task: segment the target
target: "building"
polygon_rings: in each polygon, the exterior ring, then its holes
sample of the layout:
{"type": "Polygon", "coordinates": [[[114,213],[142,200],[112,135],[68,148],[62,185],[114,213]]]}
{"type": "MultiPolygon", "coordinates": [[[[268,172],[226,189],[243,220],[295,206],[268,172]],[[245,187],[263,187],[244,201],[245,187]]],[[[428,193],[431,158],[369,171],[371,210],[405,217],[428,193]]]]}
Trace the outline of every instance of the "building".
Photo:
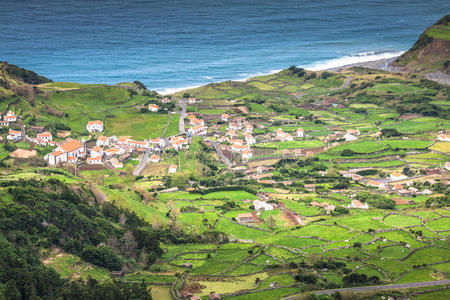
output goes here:
{"type": "Polygon", "coordinates": [[[222,121],[224,122],[228,122],[228,121],[230,117],[230,115],[226,113],[223,113],[221,117],[222,121]]]}
{"type": "Polygon", "coordinates": [[[360,133],[359,129],[347,129],[346,133],[352,135],[359,136],[360,134],[360,133]]]}
{"type": "Polygon", "coordinates": [[[256,143],[256,139],[249,133],[245,133],[244,136],[245,140],[248,145],[251,145],[256,143]]]}
{"type": "Polygon", "coordinates": [[[40,139],[46,143],[50,141],[52,141],[52,134],[49,132],[48,131],[41,133],[37,134],[37,138],[40,139]]]}
{"type": "Polygon", "coordinates": [[[239,130],[241,129],[241,125],[239,123],[233,122],[229,124],[229,129],[232,130],[239,130]]]}
{"type": "Polygon", "coordinates": [[[236,134],[235,130],[230,129],[226,134],[227,135],[231,138],[235,137],[236,136],[238,135],[236,134]]]}
{"type": "Polygon", "coordinates": [[[243,150],[242,153],[242,159],[244,160],[248,160],[252,158],[253,156],[253,154],[251,150],[243,150]]]}
{"type": "Polygon", "coordinates": [[[348,133],[344,135],[343,138],[347,141],[354,141],[358,139],[355,135],[353,135],[348,133]]]}
{"type": "Polygon", "coordinates": [[[152,155],[151,155],[149,160],[151,161],[149,162],[158,163],[160,160],[160,156],[159,156],[155,154],[154,154],[152,155]]]}
{"type": "Polygon", "coordinates": [[[276,139],[280,140],[281,141],[293,141],[293,136],[288,133],[284,132],[281,128],[278,128],[276,131],[276,139]]]}
{"type": "Polygon", "coordinates": [[[102,164],[102,156],[96,156],[94,157],[90,157],[86,159],[86,163],[89,164],[102,164]]]}
{"type": "Polygon", "coordinates": [[[245,129],[245,133],[252,133],[254,127],[253,126],[253,125],[247,122],[244,124],[245,129]]]}
{"type": "Polygon", "coordinates": [[[397,181],[402,180],[404,180],[408,178],[407,176],[399,172],[394,172],[390,174],[390,179],[393,180],[397,181]]]}
{"type": "Polygon", "coordinates": [[[140,148],[144,149],[149,148],[149,146],[148,142],[142,141],[137,141],[129,139],[127,142],[130,147],[136,148],[140,148]]]}
{"type": "Polygon", "coordinates": [[[102,132],[104,128],[103,126],[103,122],[99,120],[94,120],[96,121],[89,121],[86,126],[87,131],[91,133],[98,132],[102,132]]]}
{"type": "Polygon", "coordinates": [[[114,147],[104,150],[104,154],[105,153],[107,157],[113,157],[113,156],[122,154],[122,153],[121,149],[120,149],[116,147],[114,147]]]}
{"type": "Polygon", "coordinates": [[[7,121],[0,121],[0,127],[8,127],[9,126],[9,122],[7,121]]]}
{"type": "Polygon", "coordinates": [[[8,111],[7,115],[3,117],[4,121],[5,121],[9,123],[15,122],[17,121],[17,117],[14,112],[10,111],[8,111]]]}
{"type": "Polygon", "coordinates": [[[17,141],[21,140],[23,138],[22,133],[21,131],[17,131],[10,129],[9,129],[7,137],[8,140],[17,141]]]}
{"type": "Polygon", "coordinates": [[[94,157],[102,156],[103,154],[103,149],[97,146],[96,146],[92,148],[90,154],[91,158],[94,157]]]}
{"type": "Polygon", "coordinates": [[[189,129],[188,132],[192,135],[204,135],[206,134],[206,130],[204,126],[204,125],[199,124],[201,125],[199,125],[195,126],[189,129]]]}
{"type": "Polygon", "coordinates": [[[441,141],[450,142],[450,134],[439,134],[437,138],[438,141],[441,141]]]}
{"type": "Polygon", "coordinates": [[[177,169],[177,165],[173,164],[171,164],[168,169],[168,173],[173,174],[171,173],[176,173],[177,169]]]}
{"type": "Polygon", "coordinates": [[[86,154],[86,146],[77,140],[69,140],[56,148],[54,152],[47,155],[44,158],[48,161],[49,165],[55,165],[66,162],[71,163],[76,162],[80,158],[84,158],[86,154]]]}
{"type": "Polygon", "coordinates": [[[251,213],[241,213],[243,214],[238,214],[237,219],[238,222],[241,223],[254,223],[256,221],[254,215],[251,213]]]}
{"type": "Polygon", "coordinates": [[[96,145],[100,147],[101,146],[107,146],[109,145],[108,138],[105,136],[101,136],[97,139],[96,144],[96,145]]]}
{"type": "Polygon", "coordinates": [[[450,162],[445,162],[445,169],[450,170],[450,162]]]}
{"type": "Polygon", "coordinates": [[[123,163],[121,162],[116,158],[111,158],[110,161],[111,165],[115,168],[123,168],[123,163]]]}
{"type": "Polygon", "coordinates": [[[297,136],[298,137],[304,138],[303,137],[305,136],[304,131],[302,128],[298,128],[296,132],[297,136]]]}
{"type": "Polygon", "coordinates": [[[351,203],[350,208],[367,209],[369,208],[369,205],[366,203],[363,204],[363,203],[358,200],[352,200],[351,203]]]}
{"type": "Polygon", "coordinates": [[[384,183],[373,180],[369,180],[367,183],[367,185],[376,187],[380,189],[386,189],[386,185],[384,183]]]}
{"type": "Polygon", "coordinates": [[[253,206],[254,206],[256,211],[266,211],[273,210],[273,205],[259,200],[254,200],[253,202],[253,206]]]}
{"type": "Polygon", "coordinates": [[[148,110],[154,112],[158,112],[159,110],[159,109],[158,105],[153,104],[149,104],[148,106],[148,110]]]}
{"type": "Polygon", "coordinates": [[[188,104],[195,104],[197,101],[198,100],[194,97],[189,97],[188,100],[188,104]]]}
{"type": "Polygon", "coordinates": [[[250,147],[248,145],[244,145],[237,143],[233,143],[231,149],[232,152],[235,152],[240,153],[244,151],[245,150],[250,150],[250,147]]]}

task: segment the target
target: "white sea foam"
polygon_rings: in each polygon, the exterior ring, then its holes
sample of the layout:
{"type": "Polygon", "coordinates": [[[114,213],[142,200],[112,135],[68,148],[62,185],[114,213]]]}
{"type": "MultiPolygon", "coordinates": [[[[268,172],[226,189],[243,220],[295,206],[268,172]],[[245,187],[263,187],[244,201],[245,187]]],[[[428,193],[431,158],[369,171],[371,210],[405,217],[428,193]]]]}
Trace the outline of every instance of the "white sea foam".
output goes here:
{"type": "MultiPolygon", "coordinates": [[[[302,67],[308,70],[315,71],[326,70],[344,66],[359,63],[367,62],[396,57],[404,53],[404,51],[387,51],[381,52],[369,51],[371,52],[366,52],[345,56],[338,58],[324,61],[320,61],[312,64],[306,65],[301,65],[298,67],[302,67]]],[[[262,72],[250,73],[242,73],[238,74],[239,78],[235,79],[231,79],[232,81],[243,82],[253,77],[273,74],[282,71],[280,70],[272,70],[267,73],[262,72]]],[[[184,90],[196,88],[208,83],[199,83],[198,85],[175,88],[167,88],[157,89],[157,93],[158,92],[164,95],[171,94],[184,90]]],[[[212,77],[204,76],[203,79],[212,79],[212,77]]]]}
{"type": "Polygon", "coordinates": [[[404,51],[388,51],[384,52],[369,52],[359,53],[352,55],[342,57],[325,61],[320,61],[309,65],[301,66],[306,69],[314,71],[317,71],[330,69],[344,66],[352,64],[359,63],[374,61],[382,59],[386,59],[398,56],[404,53],[404,51]]]}

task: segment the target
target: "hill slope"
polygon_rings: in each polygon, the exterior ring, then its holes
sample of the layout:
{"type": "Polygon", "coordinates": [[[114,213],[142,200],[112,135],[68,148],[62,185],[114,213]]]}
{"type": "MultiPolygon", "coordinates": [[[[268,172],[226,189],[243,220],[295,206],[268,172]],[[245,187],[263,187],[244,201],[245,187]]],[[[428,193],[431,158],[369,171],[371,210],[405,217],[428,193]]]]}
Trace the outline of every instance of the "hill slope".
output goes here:
{"type": "Polygon", "coordinates": [[[450,15],[446,15],[437,22],[422,33],[414,45],[394,62],[393,66],[399,67],[411,72],[441,72],[447,75],[450,75],[450,27],[449,23],[450,19],[450,15]]]}

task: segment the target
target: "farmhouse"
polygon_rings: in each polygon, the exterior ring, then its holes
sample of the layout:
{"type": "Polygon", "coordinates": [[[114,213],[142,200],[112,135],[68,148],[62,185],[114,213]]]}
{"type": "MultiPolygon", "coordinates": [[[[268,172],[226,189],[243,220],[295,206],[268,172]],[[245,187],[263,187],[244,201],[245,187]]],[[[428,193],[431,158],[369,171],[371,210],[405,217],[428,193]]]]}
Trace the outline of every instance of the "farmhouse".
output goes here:
{"type": "Polygon", "coordinates": [[[52,141],[52,134],[49,132],[48,131],[41,133],[37,134],[37,138],[43,140],[41,141],[47,142],[52,141]]]}
{"type": "Polygon", "coordinates": [[[439,142],[440,141],[450,142],[450,134],[439,134],[437,138],[439,142]]]}
{"type": "Polygon", "coordinates": [[[409,178],[405,175],[401,173],[397,172],[394,172],[390,174],[390,179],[393,180],[397,181],[406,179],[409,178]]]}
{"type": "Polygon", "coordinates": [[[158,163],[160,159],[160,156],[159,156],[155,154],[154,154],[150,156],[150,161],[154,163],[158,163]]]}
{"type": "Polygon", "coordinates": [[[4,121],[9,122],[7,123],[15,122],[17,121],[17,117],[14,112],[10,111],[9,110],[7,114],[4,118],[4,121]]]}
{"type": "Polygon", "coordinates": [[[228,122],[228,121],[230,117],[230,115],[226,113],[223,113],[221,116],[222,121],[224,122],[228,122]]]}
{"type": "Polygon", "coordinates": [[[22,133],[21,131],[17,131],[10,129],[9,129],[7,137],[8,140],[17,141],[21,140],[22,138],[22,133]]]}
{"type": "Polygon", "coordinates": [[[254,200],[253,203],[254,206],[256,211],[266,211],[273,210],[273,205],[270,204],[259,200],[254,200]]]}
{"type": "Polygon", "coordinates": [[[254,215],[251,213],[241,213],[243,214],[238,214],[237,219],[238,222],[241,223],[254,223],[256,221],[254,215]]]}
{"type": "Polygon", "coordinates": [[[253,154],[251,150],[243,150],[242,153],[242,159],[245,160],[251,159],[253,156],[253,154]]]}
{"type": "Polygon", "coordinates": [[[353,141],[358,139],[356,136],[348,133],[344,135],[343,138],[347,141],[353,141]]]}
{"type": "Polygon", "coordinates": [[[116,158],[111,158],[110,161],[111,165],[115,168],[123,168],[123,164],[122,162],[118,162],[120,161],[116,158]]]}
{"type": "Polygon", "coordinates": [[[304,137],[304,130],[302,128],[298,128],[296,132],[298,138],[299,137],[304,137]]]}
{"type": "Polygon", "coordinates": [[[249,133],[245,133],[244,136],[245,139],[248,145],[255,144],[256,142],[255,138],[249,133]]]}
{"type": "Polygon", "coordinates": [[[97,156],[95,157],[90,157],[86,159],[86,163],[89,164],[102,164],[102,156],[97,156]]]}
{"type": "Polygon", "coordinates": [[[86,149],[85,145],[81,143],[77,140],[69,140],[56,148],[54,152],[47,155],[44,158],[48,161],[49,165],[55,165],[66,162],[73,162],[75,159],[84,157],[86,153],[86,149]]]}
{"type": "Polygon", "coordinates": [[[278,128],[276,132],[276,139],[277,139],[281,141],[293,141],[293,136],[288,133],[284,132],[281,128],[278,128]]]}
{"type": "Polygon", "coordinates": [[[380,189],[386,189],[386,185],[384,183],[373,180],[369,180],[367,183],[367,185],[376,187],[380,189]]]}
{"type": "Polygon", "coordinates": [[[176,173],[177,169],[177,165],[173,164],[171,164],[168,169],[168,173],[176,173]]]}
{"type": "Polygon", "coordinates": [[[104,128],[103,126],[103,122],[99,120],[94,120],[96,121],[89,121],[86,126],[88,132],[92,133],[95,132],[102,132],[104,128]]]}
{"type": "Polygon", "coordinates": [[[148,110],[153,112],[157,112],[159,110],[159,106],[154,104],[149,104],[148,106],[148,110]]]}
{"type": "Polygon", "coordinates": [[[366,203],[363,204],[363,203],[358,200],[352,200],[351,203],[350,207],[353,208],[364,209],[368,209],[369,207],[370,206],[366,203]]]}

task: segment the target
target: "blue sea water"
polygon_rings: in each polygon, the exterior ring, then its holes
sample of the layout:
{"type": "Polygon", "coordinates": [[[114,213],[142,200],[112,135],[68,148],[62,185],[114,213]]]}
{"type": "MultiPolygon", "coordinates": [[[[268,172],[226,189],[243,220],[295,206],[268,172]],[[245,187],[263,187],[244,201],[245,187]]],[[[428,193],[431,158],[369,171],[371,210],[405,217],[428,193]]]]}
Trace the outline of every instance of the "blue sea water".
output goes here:
{"type": "Polygon", "coordinates": [[[212,81],[237,80],[260,74],[268,73],[294,65],[316,69],[345,64],[360,60],[371,60],[395,55],[409,48],[423,30],[450,12],[450,1],[432,0],[368,0],[354,1],[332,0],[229,0],[225,1],[215,0],[72,0],[0,0],[0,59],[35,71],[56,81],[72,81],[84,83],[114,83],[139,79],[150,89],[166,92],[176,89],[204,84],[212,81]]]}

